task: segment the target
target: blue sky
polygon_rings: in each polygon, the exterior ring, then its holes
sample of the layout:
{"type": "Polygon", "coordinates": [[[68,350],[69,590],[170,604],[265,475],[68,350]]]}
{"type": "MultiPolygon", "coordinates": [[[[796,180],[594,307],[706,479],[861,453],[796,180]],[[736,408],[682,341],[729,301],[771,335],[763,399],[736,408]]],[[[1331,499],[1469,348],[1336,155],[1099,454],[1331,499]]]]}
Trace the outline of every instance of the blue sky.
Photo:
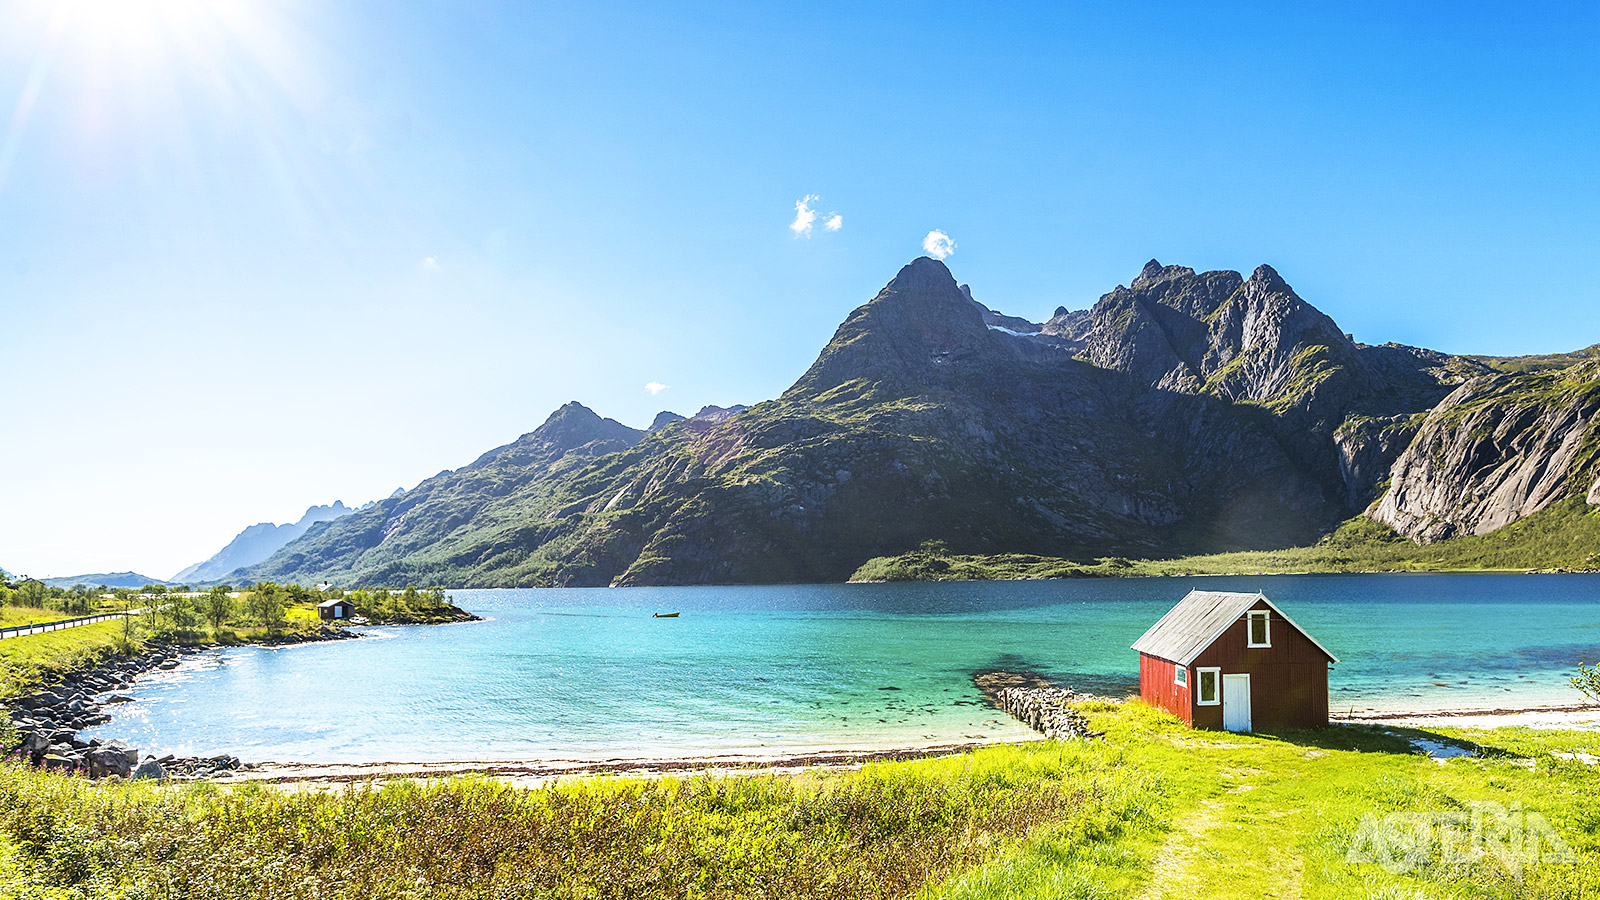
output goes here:
{"type": "Polygon", "coordinates": [[[311,503],[370,501],[517,437],[570,398],[638,427],[657,412],[772,398],[802,372],[850,309],[867,300],[939,229],[956,243],[947,264],[989,306],[1034,318],[1090,304],[1153,257],[1202,269],[1274,265],[1297,290],[1365,342],[1399,341],[1454,352],[1515,354],[1573,349],[1600,341],[1594,266],[1600,245],[1600,13],[1587,4],[1410,4],[614,4],[316,2],[293,0],[4,0],[0,5],[0,397],[10,436],[0,444],[0,567],[44,576],[126,568],[162,577],[215,551],[245,524],[293,520],[311,503]],[[796,202],[811,195],[818,217],[808,235],[792,231],[796,202]]]}

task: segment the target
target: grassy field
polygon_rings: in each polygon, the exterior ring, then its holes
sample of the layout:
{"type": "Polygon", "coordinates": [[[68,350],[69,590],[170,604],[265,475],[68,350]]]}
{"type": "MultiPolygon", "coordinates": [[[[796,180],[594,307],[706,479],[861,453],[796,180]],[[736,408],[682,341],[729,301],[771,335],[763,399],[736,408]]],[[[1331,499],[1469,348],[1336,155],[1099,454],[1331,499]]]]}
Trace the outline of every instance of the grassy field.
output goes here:
{"type": "Polygon", "coordinates": [[[1600,734],[1515,730],[1429,732],[1427,737],[1470,748],[1476,754],[1440,761],[1411,752],[1411,731],[1357,725],[1266,737],[1194,732],[1142,705],[1087,707],[1104,740],[997,747],[947,759],[875,764],[854,772],[643,779],[615,777],[579,779],[525,792],[479,778],[291,793],[269,788],[93,783],[0,765],[0,895],[21,898],[633,898],[637,897],[932,898],[1414,898],[1571,898],[1600,896],[1600,810],[1590,800],[1600,781],[1595,767],[1553,757],[1551,751],[1600,751],[1600,734]],[[1441,848],[1470,846],[1471,821],[1487,826],[1488,852],[1476,860],[1441,848]],[[1462,839],[1439,844],[1441,830],[1462,839]]]}
{"type": "Polygon", "coordinates": [[[1354,518],[1313,546],[1266,551],[1249,551],[1159,560],[1106,559],[1086,561],[1016,554],[960,556],[934,550],[868,560],[852,577],[852,581],[969,580],[1105,576],[1337,572],[1568,569],[1600,569],[1600,509],[1589,508],[1582,497],[1557,502],[1537,514],[1484,535],[1460,537],[1432,544],[1417,544],[1396,535],[1385,526],[1364,518],[1354,518]]]}

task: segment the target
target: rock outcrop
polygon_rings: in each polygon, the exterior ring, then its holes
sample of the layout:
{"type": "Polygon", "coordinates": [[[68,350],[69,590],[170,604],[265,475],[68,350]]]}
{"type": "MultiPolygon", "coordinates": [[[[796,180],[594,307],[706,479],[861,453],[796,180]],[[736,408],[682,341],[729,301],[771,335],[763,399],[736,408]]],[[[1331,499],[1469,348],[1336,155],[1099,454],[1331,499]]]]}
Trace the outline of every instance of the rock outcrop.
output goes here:
{"type": "Polygon", "coordinates": [[[1420,541],[1432,541],[1460,534],[1484,534],[1533,514],[1564,496],[1580,494],[1592,476],[1600,453],[1597,416],[1600,412],[1600,364],[1588,364],[1553,373],[1503,374],[1476,378],[1458,388],[1426,416],[1417,435],[1392,468],[1389,489],[1372,516],[1404,535],[1420,541]]]}

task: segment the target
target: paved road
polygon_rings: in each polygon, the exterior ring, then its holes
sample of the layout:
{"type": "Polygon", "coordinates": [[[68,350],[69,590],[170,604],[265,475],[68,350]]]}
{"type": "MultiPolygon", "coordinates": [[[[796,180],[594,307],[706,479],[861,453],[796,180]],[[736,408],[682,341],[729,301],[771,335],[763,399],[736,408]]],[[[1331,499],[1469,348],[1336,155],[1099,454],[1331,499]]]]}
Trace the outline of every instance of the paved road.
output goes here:
{"type": "Polygon", "coordinates": [[[29,625],[8,627],[0,630],[0,639],[4,639],[65,629],[121,618],[126,615],[133,615],[145,613],[147,608],[139,608],[125,613],[121,612],[88,616],[29,625]]]}

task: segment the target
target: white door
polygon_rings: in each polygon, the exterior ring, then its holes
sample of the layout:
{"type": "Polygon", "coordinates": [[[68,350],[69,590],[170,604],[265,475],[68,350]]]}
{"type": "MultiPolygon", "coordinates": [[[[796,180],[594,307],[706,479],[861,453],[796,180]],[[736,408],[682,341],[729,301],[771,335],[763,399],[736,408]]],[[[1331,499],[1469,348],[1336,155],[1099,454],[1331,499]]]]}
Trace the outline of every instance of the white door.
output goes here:
{"type": "Polygon", "coordinates": [[[1249,674],[1226,674],[1222,676],[1223,708],[1223,725],[1226,730],[1233,732],[1248,732],[1252,731],[1251,711],[1250,678],[1249,674]]]}

